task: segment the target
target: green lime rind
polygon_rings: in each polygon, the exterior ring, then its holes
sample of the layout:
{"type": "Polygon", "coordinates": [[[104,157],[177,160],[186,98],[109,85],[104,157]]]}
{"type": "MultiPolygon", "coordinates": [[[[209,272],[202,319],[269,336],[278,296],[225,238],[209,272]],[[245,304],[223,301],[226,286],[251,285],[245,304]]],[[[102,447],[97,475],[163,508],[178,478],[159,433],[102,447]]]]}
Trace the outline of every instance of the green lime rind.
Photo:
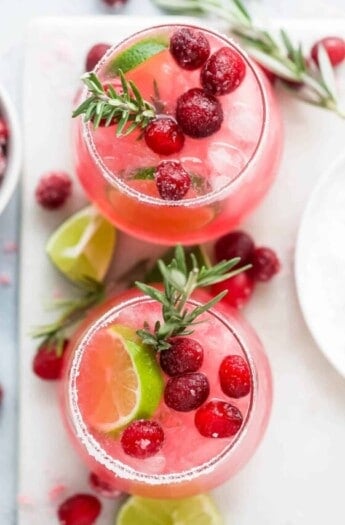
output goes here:
{"type": "Polygon", "coordinates": [[[164,382],[161,370],[157,362],[156,353],[148,346],[143,344],[133,329],[120,325],[114,325],[109,329],[121,337],[132,362],[132,364],[138,379],[137,403],[133,410],[126,419],[127,420],[111,430],[116,432],[135,419],[148,419],[154,414],[161,400],[164,387],[164,382]]]}
{"type": "Polygon", "coordinates": [[[121,508],[117,517],[115,525],[131,525],[135,524],[148,525],[224,525],[223,520],[213,500],[207,494],[200,495],[182,499],[151,499],[134,496],[130,497],[121,508]]]}
{"type": "Polygon", "coordinates": [[[94,280],[101,283],[111,263],[116,243],[116,229],[92,207],[88,206],[73,215],[60,225],[56,231],[50,237],[46,246],[46,252],[54,266],[60,270],[67,278],[74,282],[79,282],[86,278],[94,280]]]}
{"type": "Polygon", "coordinates": [[[161,37],[147,38],[136,43],[119,54],[110,62],[107,68],[107,73],[118,75],[120,69],[124,74],[134,69],[152,57],[168,48],[169,44],[168,38],[164,36],[159,36],[161,37]]]}

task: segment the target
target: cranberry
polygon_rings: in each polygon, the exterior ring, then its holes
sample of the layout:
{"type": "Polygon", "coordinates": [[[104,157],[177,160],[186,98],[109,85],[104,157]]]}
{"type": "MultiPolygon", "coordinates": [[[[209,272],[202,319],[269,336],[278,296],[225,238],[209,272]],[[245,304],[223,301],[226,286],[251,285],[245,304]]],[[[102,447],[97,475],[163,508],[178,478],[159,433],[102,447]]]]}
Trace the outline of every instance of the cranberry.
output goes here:
{"type": "Polygon", "coordinates": [[[219,400],[212,400],[207,403],[198,409],[195,415],[195,424],[200,434],[206,437],[219,438],[231,437],[237,433],[242,425],[243,419],[242,415],[238,408],[226,402],[219,400]]]}
{"type": "Polygon", "coordinates": [[[237,51],[228,47],[222,47],[211,56],[203,67],[201,73],[201,83],[206,92],[213,95],[224,95],[229,93],[236,89],[241,83],[245,75],[246,69],[245,63],[244,61],[237,51]]]}
{"type": "Polygon", "coordinates": [[[2,386],[0,384],[0,406],[1,406],[3,399],[4,395],[4,391],[2,386]]]}
{"type": "Polygon", "coordinates": [[[224,393],[230,397],[238,399],[249,394],[251,387],[251,376],[249,367],[244,358],[238,355],[228,355],[223,360],[220,366],[219,375],[221,386],[224,393]]]}
{"type": "Polygon", "coordinates": [[[219,101],[213,96],[207,93],[203,90],[199,88],[193,88],[188,91],[179,97],[177,101],[176,112],[176,118],[184,133],[194,138],[203,138],[211,135],[220,129],[224,117],[222,107],[219,101]]]}
{"type": "Polygon", "coordinates": [[[92,71],[101,59],[111,46],[109,44],[103,43],[100,43],[96,44],[88,51],[85,64],[85,71],[92,71]]]}
{"type": "Polygon", "coordinates": [[[217,294],[225,290],[229,290],[227,294],[223,299],[223,301],[232,306],[239,309],[243,307],[247,303],[251,296],[253,292],[254,288],[254,283],[253,279],[249,276],[247,272],[243,272],[219,283],[214,284],[212,287],[212,293],[217,294]]]}
{"type": "Polygon", "coordinates": [[[106,481],[102,479],[95,473],[91,472],[89,476],[89,483],[91,488],[98,492],[100,496],[105,497],[111,499],[117,499],[123,495],[123,492],[116,489],[110,484],[106,481]]]}
{"type": "Polygon", "coordinates": [[[191,179],[179,161],[162,161],[158,166],[155,173],[155,180],[160,196],[165,200],[172,200],[174,201],[181,200],[189,190],[191,183],[191,179]]]}
{"type": "Polygon", "coordinates": [[[55,346],[51,344],[45,344],[40,346],[34,358],[33,363],[33,371],[36,375],[42,379],[47,380],[55,380],[60,379],[63,365],[64,353],[68,345],[68,340],[65,340],[63,344],[61,355],[58,352],[55,346]]]}
{"type": "Polygon", "coordinates": [[[36,188],[35,194],[38,202],[44,208],[52,210],[61,207],[69,196],[71,192],[72,182],[68,174],[64,172],[51,172],[42,176],[36,188]]]}
{"type": "Polygon", "coordinates": [[[187,28],[180,28],[172,36],[170,42],[170,51],[175,60],[181,68],[188,70],[194,70],[200,68],[206,61],[210,54],[210,46],[208,41],[202,32],[197,31],[187,28]]]}
{"type": "Polygon", "coordinates": [[[318,49],[319,45],[323,45],[333,66],[337,66],[343,62],[345,58],[345,41],[343,38],[330,36],[322,39],[316,42],[313,46],[311,50],[311,56],[317,65],[318,63],[318,49]]]}
{"type": "Polygon", "coordinates": [[[203,349],[199,342],[194,339],[187,337],[176,337],[168,341],[171,345],[169,349],[165,350],[160,353],[160,366],[167,375],[172,376],[180,375],[191,372],[196,372],[201,367],[203,360],[203,349]]]}
{"type": "Polygon", "coordinates": [[[6,158],[4,154],[0,148],[0,180],[3,175],[4,175],[7,163],[6,158]]]}
{"type": "Polygon", "coordinates": [[[249,271],[249,275],[253,280],[258,281],[265,282],[270,280],[273,276],[279,272],[280,268],[280,262],[276,254],[272,249],[265,247],[259,247],[254,250],[251,262],[253,267],[249,271]]]}
{"type": "Polygon", "coordinates": [[[248,234],[242,231],[234,231],[219,238],[215,245],[215,257],[218,263],[223,260],[230,260],[236,257],[240,257],[240,264],[243,265],[248,264],[251,260],[252,255],[254,251],[254,241],[248,234]]]}
{"type": "Polygon", "coordinates": [[[207,377],[203,373],[192,373],[177,377],[170,378],[165,387],[164,398],[165,402],[168,407],[181,412],[188,412],[197,408],[204,403],[208,396],[210,389],[207,377]]]}
{"type": "Polygon", "coordinates": [[[6,121],[2,118],[0,116],[0,146],[5,144],[7,142],[9,135],[8,127],[7,126],[6,121]]]}
{"type": "Polygon", "coordinates": [[[113,7],[114,6],[119,6],[124,4],[128,1],[126,0],[102,0],[103,2],[109,6],[113,7]]]}
{"type": "Polygon", "coordinates": [[[95,496],[87,494],[76,494],[68,499],[59,506],[58,513],[59,523],[62,525],[93,525],[96,521],[101,511],[101,503],[95,496]]]}
{"type": "Polygon", "coordinates": [[[153,456],[162,448],[164,440],[164,433],[162,428],[156,421],[144,420],[143,419],[132,422],[124,431],[121,438],[121,444],[125,453],[133,457],[140,459],[144,459],[153,456]]]}
{"type": "Polygon", "coordinates": [[[152,121],[145,129],[145,133],[144,135],[147,146],[156,153],[163,155],[170,155],[179,152],[183,147],[185,139],[183,132],[179,126],[172,118],[166,117],[160,117],[152,121]]]}

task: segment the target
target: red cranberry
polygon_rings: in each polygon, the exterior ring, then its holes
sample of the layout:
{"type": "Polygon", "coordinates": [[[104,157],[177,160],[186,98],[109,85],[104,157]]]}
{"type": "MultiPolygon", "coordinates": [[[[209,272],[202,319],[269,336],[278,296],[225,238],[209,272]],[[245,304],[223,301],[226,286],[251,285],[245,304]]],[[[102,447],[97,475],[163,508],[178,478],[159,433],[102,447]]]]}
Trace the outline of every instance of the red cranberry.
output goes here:
{"type": "Polygon", "coordinates": [[[229,290],[227,294],[222,301],[238,309],[243,307],[247,303],[251,296],[253,292],[254,288],[254,283],[253,279],[249,276],[247,272],[243,272],[237,275],[219,283],[214,284],[212,287],[212,293],[215,295],[225,290],[229,290]]]}
{"type": "Polygon", "coordinates": [[[254,251],[254,241],[248,234],[242,231],[234,231],[219,238],[215,245],[215,257],[217,262],[224,260],[230,260],[236,257],[240,257],[240,264],[243,265],[248,264],[251,260],[252,255],[254,251]]]}
{"type": "Polygon", "coordinates": [[[87,494],[78,494],[71,497],[61,504],[58,510],[59,523],[62,525],[93,525],[96,521],[101,511],[101,503],[95,496],[87,494]]]}
{"type": "Polygon", "coordinates": [[[258,281],[265,282],[270,280],[273,276],[279,272],[280,268],[280,262],[276,254],[272,249],[265,247],[259,247],[254,250],[251,262],[253,267],[249,271],[249,275],[253,280],[258,281]]]}
{"type": "Polygon", "coordinates": [[[144,135],[147,146],[156,153],[163,155],[169,155],[180,152],[183,147],[185,139],[183,132],[179,126],[172,118],[166,117],[161,117],[152,121],[145,129],[145,133],[144,135]]]}
{"type": "Polygon", "coordinates": [[[203,138],[211,135],[220,129],[224,118],[221,104],[215,97],[207,93],[203,90],[199,88],[193,88],[188,91],[179,97],[177,101],[176,112],[176,118],[184,133],[194,138],[203,138]]]}
{"type": "Polygon", "coordinates": [[[35,194],[38,202],[44,208],[51,210],[56,209],[62,206],[71,193],[72,181],[68,174],[61,172],[51,172],[42,176],[36,188],[35,194]]]}
{"type": "Polygon", "coordinates": [[[3,118],[0,117],[0,146],[5,144],[7,142],[9,135],[9,131],[6,122],[3,118]]]}
{"type": "Polygon", "coordinates": [[[222,47],[211,56],[203,67],[201,73],[201,84],[207,93],[218,96],[227,94],[233,91],[240,85],[244,78],[246,70],[246,66],[244,61],[237,51],[228,47],[222,47]]]}
{"type": "Polygon", "coordinates": [[[182,376],[170,378],[165,387],[164,398],[165,402],[168,407],[181,412],[188,412],[197,408],[204,403],[208,396],[210,389],[207,377],[201,373],[191,373],[182,376]]]}
{"type": "Polygon", "coordinates": [[[98,492],[100,496],[105,497],[111,499],[116,499],[120,498],[124,493],[116,489],[106,481],[102,479],[95,473],[91,472],[89,476],[89,483],[91,488],[98,492]]]}
{"type": "Polygon", "coordinates": [[[88,51],[85,64],[85,71],[92,71],[101,59],[111,46],[109,44],[103,43],[99,43],[95,45],[88,51]]]}
{"type": "Polygon", "coordinates": [[[343,62],[345,58],[345,41],[343,38],[330,36],[331,37],[326,37],[316,42],[313,46],[311,50],[311,56],[317,65],[318,63],[318,47],[320,44],[323,45],[333,66],[337,66],[343,62]]]}
{"type": "Polygon", "coordinates": [[[172,55],[181,68],[188,70],[194,70],[200,68],[208,58],[210,53],[210,46],[208,41],[202,32],[197,31],[187,28],[180,28],[172,36],[170,42],[170,51],[172,55]]]}
{"type": "Polygon", "coordinates": [[[199,342],[194,339],[187,337],[176,337],[168,341],[171,343],[170,349],[160,352],[160,366],[165,373],[170,376],[175,376],[197,371],[201,367],[203,360],[203,349],[199,342]]]}
{"type": "Polygon", "coordinates": [[[155,173],[155,180],[160,196],[165,200],[171,200],[175,201],[180,200],[185,196],[189,189],[191,184],[191,179],[179,161],[162,161],[158,166],[155,173]]]}
{"type": "Polygon", "coordinates": [[[2,386],[0,384],[0,406],[1,406],[3,399],[4,395],[4,391],[2,386]]]}
{"type": "Polygon", "coordinates": [[[228,355],[223,360],[220,366],[219,375],[221,387],[224,393],[230,397],[238,399],[249,394],[251,387],[251,376],[249,366],[243,357],[236,355],[228,355]]]}
{"type": "Polygon", "coordinates": [[[125,453],[133,457],[140,459],[144,459],[153,456],[162,448],[164,440],[164,433],[162,427],[157,422],[149,420],[142,420],[133,421],[124,431],[121,438],[121,444],[125,453]]]}
{"type": "Polygon", "coordinates": [[[113,7],[116,6],[120,6],[126,3],[128,1],[126,0],[102,0],[103,2],[109,6],[113,7]]]}
{"type": "Polygon", "coordinates": [[[206,437],[219,438],[231,437],[237,433],[241,427],[243,419],[242,415],[238,408],[226,402],[219,400],[212,400],[207,403],[198,409],[195,415],[195,424],[200,434],[206,437]]]}
{"type": "Polygon", "coordinates": [[[68,345],[68,340],[65,340],[63,345],[61,354],[59,354],[55,346],[47,344],[40,346],[34,358],[33,363],[33,371],[36,375],[42,379],[47,380],[55,380],[60,379],[63,365],[64,353],[68,345]]]}

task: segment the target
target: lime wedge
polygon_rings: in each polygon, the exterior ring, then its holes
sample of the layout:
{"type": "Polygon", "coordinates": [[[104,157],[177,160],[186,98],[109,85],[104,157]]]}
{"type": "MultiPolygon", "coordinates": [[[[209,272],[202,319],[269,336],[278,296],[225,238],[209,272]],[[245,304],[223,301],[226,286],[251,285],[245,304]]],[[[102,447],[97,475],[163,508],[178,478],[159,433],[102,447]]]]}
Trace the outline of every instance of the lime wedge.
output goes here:
{"type": "Polygon", "coordinates": [[[103,280],[111,261],[116,241],[116,229],[100,215],[93,207],[89,206],[75,214],[62,224],[53,234],[50,238],[46,247],[46,251],[52,262],[66,277],[73,281],[79,281],[85,278],[89,278],[99,282],[103,280]]]}
{"type": "Polygon", "coordinates": [[[165,500],[150,499],[134,496],[129,498],[120,510],[116,521],[116,525],[132,525],[136,524],[145,525],[223,525],[223,521],[215,504],[208,495],[204,494],[188,498],[165,500]]]}
{"type": "Polygon", "coordinates": [[[169,45],[168,37],[163,36],[143,39],[116,56],[111,62],[108,67],[107,72],[117,75],[120,69],[124,73],[125,73],[135,68],[155,55],[165,50],[169,45]]]}
{"type": "Polygon", "coordinates": [[[150,418],[155,411],[161,399],[164,384],[161,372],[157,362],[155,353],[147,346],[143,344],[132,328],[119,325],[113,325],[110,327],[100,331],[93,336],[88,345],[88,349],[83,358],[83,365],[80,370],[78,380],[79,403],[85,420],[91,427],[103,432],[116,432],[135,419],[144,418],[150,418]]]}

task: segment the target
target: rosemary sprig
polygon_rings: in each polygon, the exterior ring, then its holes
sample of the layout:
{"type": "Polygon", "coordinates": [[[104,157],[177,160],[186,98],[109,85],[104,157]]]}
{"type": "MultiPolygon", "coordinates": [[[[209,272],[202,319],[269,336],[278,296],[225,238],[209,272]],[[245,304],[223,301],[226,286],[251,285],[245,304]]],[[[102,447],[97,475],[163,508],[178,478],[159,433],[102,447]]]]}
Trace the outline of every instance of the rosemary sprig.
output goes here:
{"type": "Polygon", "coordinates": [[[281,28],[278,38],[273,35],[254,20],[240,0],[173,0],[153,0],[156,5],[168,11],[181,14],[210,15],[219,19],[229,24],[229,29],[233,35],[237,36],[250,55],[259,63],[282,79],[290,82],[283,84],[294,96],[307,103],[333,111],[341,117],[345,119],[345,112],[340,107],[335,85],[334,71],[329,59],[328,55],[323,46],[319,46],[318,65],[305,59],[301,43],[294,45],[286,32],[281,28]]]}
{"type": "Polygon", "coordinates": [[[78,286],[83,293],[76,299],[58,300],[53,303],[54,308],[62,310],[61,314],[56,321],[46,325],[36,327],[31,334],[33,338],[42,340],[41,344],[46,344],[51,346],[58,354],[62,349],[63,342],[65,339],[65,334],[66,330],[74,325],[84,317],[89,308],[97,304],[101,303],[105,295],[105,288],[104,284],[98,282],[88,278],[79,282],[78,286]]]}
{"type": "Polygon", "coordinates": [[[157,351],[163,351],[170,347],[169,338],[179,335],[188,335],[194,332],[192,327],[198,323],[197,318],[221,300],[227,294],[226,290],[217,295],[204,305],[198,306],[193,309],[187,307],[187,302],[196,289],[209,286],[229,278],[249,268],[249,265],[231,270],[239,264],[240,258],[235,258],[229,261],[223,261],[212,267],[199,266],[196,258],[193,253],[190,254],[192,265],[192,269],[188,271],[185,253],[181,246],[176,246],[174,257],[168,266],[162,259],[157,262],[163,281],[163,292],[142,282],[135,282],[136,286],[145,294],[162,304],[162,312],[163,322],[157,321],[152,333],[148,324],[144,322],[144,329],[136,331],[144,343],[150,345],[157,351]]]}
{"type": "Polygon", "coordinates": [[[154,105],[144,100],[134,82],[126,80],[121,70],[118,71],[121,82],[122,91],[117,91],[114,86],[110,84],[103,86],[96,74],[92,72],[83,75],[82,80],[91,95],[74,110],[72,116],[74,118],[80,115],[84,115],[84,122],[91,121],[96,129],[102,123],[105,127],[117,123],[116,136],[124,136],[128,135],[138,128],[143,130],[155,116],[157,112],[154,105]]]}

